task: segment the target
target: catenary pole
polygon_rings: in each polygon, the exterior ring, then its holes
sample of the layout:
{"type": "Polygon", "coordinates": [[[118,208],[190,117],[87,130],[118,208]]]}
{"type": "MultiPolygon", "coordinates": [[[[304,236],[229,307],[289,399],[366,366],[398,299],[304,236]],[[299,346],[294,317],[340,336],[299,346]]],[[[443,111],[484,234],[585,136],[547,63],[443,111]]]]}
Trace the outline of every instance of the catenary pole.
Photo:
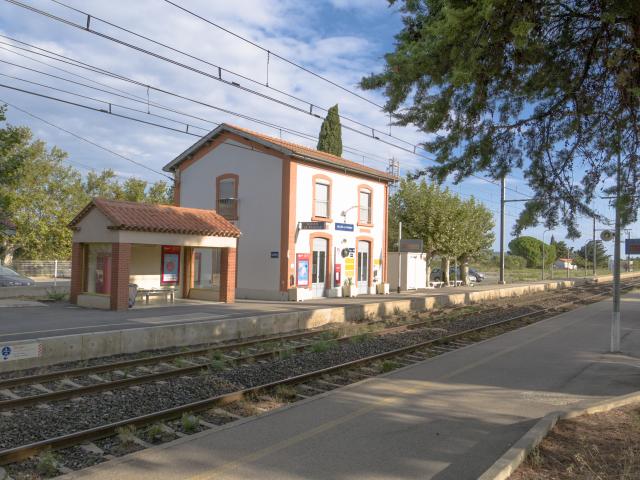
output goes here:
{"type": "Polygon", "coordinates": [[[501,179],[501,191],[500,214],[500,261],[499,284],[506,284],[505,277],[505,217],[506,183],[506,178],[504,175],[501,179]]]}
{"type": "MultiPolygon", "coordinates": [[[[593,220],[593,230],[592,251],[593,263],[592,268],[594,278],[596,275],[596,262],[597,258],[596,241],[596,219],[594,215],[593,220]]],[[[586,252],[585,254],[585,259],[586,257],[586,252]]]]}
{"type": "Polygon", "coordinates": [[[617,156],[617,179],[615,205],[614,263],[613,282],[613,307],[611,329],[611,352],[620,352],[620,262],[621,250],[620,246],[621,236],[621,218],[620,214],[621,204],[621,155],[619,150],[617,156]]]}
{"type": "Polygon", "coordinates": [[[400,246],[400,242],[402,238],[402,223],[400,220],[399,224],[398,243],[398,281],[397,292],[400,293],[401,291],[401,281],[402,259],[400,246]]]}

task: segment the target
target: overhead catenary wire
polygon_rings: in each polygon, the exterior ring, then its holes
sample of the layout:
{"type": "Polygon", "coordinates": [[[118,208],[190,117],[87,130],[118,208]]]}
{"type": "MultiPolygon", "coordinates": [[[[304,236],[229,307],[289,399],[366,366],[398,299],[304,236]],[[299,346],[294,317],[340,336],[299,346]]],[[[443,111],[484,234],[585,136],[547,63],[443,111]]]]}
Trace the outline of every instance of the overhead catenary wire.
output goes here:
{"type": "MultiPolygon", "coordinates": [[[[41,117],[11,103],[4,100],[0,99],[0,104],[5,104],[18,111],[19,111],[48,125],[66,133],[82,141],[129,162],[170,180],[173,181],[173,178],[165,173],[154,169],[144,164],[97,143],[89,139],[41,117]]],[[[69,160],[71,162],[76,163],[88,169],[94,169],[91,167],[83,164],[74,160],[73,161],[69,160]]]]}
{"type": "MultiPolygon", "coordinates": [[[[88,25],[81,25],[72,21],[37,8],[25,4],[17,0],[4,0],[6,1],[49,18],[120,44],[183,68],[235,87],[244,91],[312,116],[321,118],[316,114],[260,92],[242,86],[236,82],[232,82],[199,69],[185,64],[122,40],[92,29],[88,25]]],[[[419,146],[372,128],[371,134],[343,124],[343,128],[359,134],[433,162],[432,158],[418,152],[419,146]],[[412,148],[406,148],[376,136],[377,132],[412,146],[412,148]]],[[[156,41],[127,29],[55,0],[60,5],[116,28],[166,48],[174,50],[207,64],[214,65],[209,62],[156,41]]],[[[497,182],[487,178],[472,173],[472,177],[497,185],[497,182]]],[[[520,195],[527,195],[508,187],[506,188],[520,195]]],[[[262,84],[250,78],[253,81],[262,84]]]]}
{"type": "MultiPolygon", "coordinates": [[[[22,44],[40,51],[35,51],[4,42],[0,42],[6,45],[37,55],[56,61],[114,78],[140,86],[146,89],[150,88],[161,93],[173,96],[182,99],[248,120],[277,130],[281,132],[284,131],[295,136],[317,141],[317,137],[313,135],[302,132],[270,122],[226,109],[164,89],[146,84],[117,73],[112,72],[51,51],[5,35],[0,34],[0,37],[22,44]],[[49,55],[41,52],[47,52],[49,55]]],[[[383,158],[374,154],[345,145],[345,151],[366,154],[371,160],[374,157],[383,158]]],[[[496,184],[489,179],[475,175],[473,177],[492,184],[496,184]]],[[[77,75],[79,74],[51,66],[72,75],[77,75]]],[[[408,153],[420,158],[427,158],[410,151],[408,153]]],[[[148,101],[142,97],[131,94],[131,95],[146,102],[148,101]]],[[[48,63],[32,59],[42,64],[50,66],[48,63]]],[[[151,103],[159,108],[164,108],[156,103],[151,103]]],[[[21,56],[31,59],[31,57],[21,54],[21,56]]],[[[98,82],[93,82],[105,86],[107,85],[98,82]]],[[[89,77],[79,76],[85,80],[89,77]]],[[[207,121],[206,119],[199,118],[200,120],[207,121]]],[[[387,159],[380,161],[386,163],[387,159]]],[[[516,193],[524,195],[521,191],[516,193]]],[[[15,54],[19,53],[6,50],[15,54]]],[[[117,91],[124,92],[123,90],[117,89],[117,91]]]]}
{"type": "MultiPolygon", "coordinates": [[[[328,108],[319,106],[312,102],[258,80],[213,63],[209,61],[185,51],[151,38],[69,5],[57,0],[50,1],[77,13],[84,15],[89,19],[100,22],[149,42],[217,69],[217,74],[212,74],[157,53],[95,30],[88,25],[81,25],[45,11],[30,6],[16,0],[5,0],[11,3],[20,6],[83,30],[94,34],[155,57],[200,74],[208,76],[213,79],[281,104],[318,118],[323,118],[312,111],[316,109],[326,113],[328,108]],[[305,109],[291,104],[228,80],[222,77],[223,71],[239,78],[273,91],[305,105],[305,109]]],[[[381,130],[358,121],[344,115],[340,115],[341,120],[350,122],[371,131],[372,136],[379,134],[392,136],[381,130]]],[[[414,147],[414,144],[397,137],[392,138],[414,147]]]]}
{"type": "Polygon", "coordinates": [[[169,0],[163,0],[167,3],[215,27],[253,46],[267,53],[267,59],[274,57],[289,64],[334,86],[378,108],[383,109],[383,105],[379,104],[368,98],[318,73],[268,49],[253,41],[207,18],[169,0]]]}
{"type": "MultiPolygon", "coordinates": [[[[126,82],[185,100],[265,126],[302,138],[318,142],[317,136],[234,111],[214,105],[161,88],[140,82],[131,78],[79,61],[70,57],[61,55],[16,39],[0,34],[0,37],[15,41],[40,51],[34,51],[1,41],[0,43],[15,48],[56,61],[104,75],[126,82]],[[63,58],[58,58],[52,55],[56,55],[63,58]],[[41,51],[52,54],[47,55],[41,51]]],[[[1,47],[0,48],[12,53],[64,72],[93,82],[102,86],[106,85],[65,69],[61,69],[23,54],[1,47]]],[[[54,78],[66,81],[107,93],[104,89],[98,88],[79,82],[21,65],[12,64],[19,67],[54,78]]],[[[216,125],[220,123],[169,108],[157,102],[149,102],[153,107],[164,109],[182,115],[216,125]]],[[[372,160],[377,157],[381,163],[387,164],[388,159],[348,145],[343,145],[346,151],[363,154],[372,160]]],[[[114,89],[124,95],[113,93],[114,95],[147,104],[146,98],[135,95],[120,89],[114,89]]],[[[0,62],[11,63],[1,59],[0,62]]]]}

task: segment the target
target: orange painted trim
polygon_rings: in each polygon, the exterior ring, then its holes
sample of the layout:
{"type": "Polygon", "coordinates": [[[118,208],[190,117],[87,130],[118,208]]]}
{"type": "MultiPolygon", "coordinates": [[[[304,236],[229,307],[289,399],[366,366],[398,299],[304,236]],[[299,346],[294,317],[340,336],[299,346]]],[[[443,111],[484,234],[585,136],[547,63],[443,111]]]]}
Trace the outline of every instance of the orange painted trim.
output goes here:
{"type": "Polygon", "coordinates": [[[359,228],[359,232],[364,233],[371,233],[371,229],[367,228],[359,228]]]}
{"type": "Polygon", "coordinates": [[[332,184],[332,180],[329,176],[322,174],[316,174],[312,176],[312,221],[319,221],[332,222],[331,216],[332,184]],[[323,217],[316,215],[316,184],[319,183],[328,184],[328,197],[327,216],[323,217]]]}
{"type": "Polygon", "coordinates": [[[285,157],[283,158],[282,175],[281,223],[280,256],[280,292],[286,292],[295,285],[295,256],[296,206],[297,163],[285,157]],[[291,276],[293,276],[293,285],[290,281],[291,276]],[[294,268],[290,266],[294,262],[294,268]]]}
{"type": "Polygon", "coordinates": [[[355,255],[355,266],[354,270],[355,274],[355,282],[357,287],[358,269],[358,245],[360,241],[364,241],[369,243],[369,257],[368,261],[369,265],[368,286],[370,288],[373,284],[373,251],[374,241],[373,237],[367,236],[356,236],[355,255]]]}
{"type": "MultiPolygon", "coordinates": [[[[314,239],[319,238],[327,239],[326,271],[325,269],[325,288],[327,289],[331,288],[331,284],[333,276],[333,272],[331,268],[332,262],[332,242],[333,238],[331,234],[323,233],[320,232],[316,233],[311,233],[309,236],[310,247],[309,250],[311,256],[310,261],[312,264],[313,260],[313,247],[314,239]]],[[[308,289],[312,289],[312,265],[310,265],[310,270],[309,275],[310,277],[308,289]]]]}
{"type": "Polygon", "coordinates": [[[224,217],[228,220],[232,220],[233,221],[238,220],[238,203],[239,177],[237,174],[231,173],[226,173],[216,177],[216,211],[219,212],[220,208],[220,184],[223,180],[228,179],[234,179],[234,197],[236,200],[234,204],[234,208],[231,217],[224,217]]]}
{"type": "Polygon", "coordinates": [[[373,188],[368,185],[364,184],[360,184],[357,188],[357,193],[358,197],[357,201],[358,209],[358,217],[357,224],[358,226],[373,227],[373,194],[374,196],[373,188]],[[369,222],[365,222],[361,220],[360,215],[360,192],[364,190],[368,191],[369,195],[369,222]]]}
{"type": "Polygon", "coordinates": [[[389,195],[388,186],[386,183],[384,186],[384,208],[383,243],[383,250],[382,254],[383,258],[383,267],[382,265],[383,272],[382,276],[383,280],[383,283],[387,283],[387,271],[388,243],[388,213],[389,195]]]}

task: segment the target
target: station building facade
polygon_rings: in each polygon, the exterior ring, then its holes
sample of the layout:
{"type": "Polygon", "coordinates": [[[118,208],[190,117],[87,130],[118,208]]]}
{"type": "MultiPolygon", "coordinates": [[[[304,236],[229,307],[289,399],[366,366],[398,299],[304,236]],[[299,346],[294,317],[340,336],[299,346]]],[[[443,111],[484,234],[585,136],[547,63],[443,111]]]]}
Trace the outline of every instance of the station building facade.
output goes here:
{"type": "MultiPolygon", "coordinates": [[[[174,202],[176,206],[203,209],[212,209],[238,227],[242,234],[238,241],[236,297],[269,300],[299,299],[337,295],[345,284],[359,293],[376,293],[387,280],[387,222],[388,184],[396,179],[387,173],[317,150],[228,124],[222,124],[193,145],[163,168],[175,176],[174,202]]],[[[195,269],[209,268],[208,259],[197,258],[195,269]]]]}

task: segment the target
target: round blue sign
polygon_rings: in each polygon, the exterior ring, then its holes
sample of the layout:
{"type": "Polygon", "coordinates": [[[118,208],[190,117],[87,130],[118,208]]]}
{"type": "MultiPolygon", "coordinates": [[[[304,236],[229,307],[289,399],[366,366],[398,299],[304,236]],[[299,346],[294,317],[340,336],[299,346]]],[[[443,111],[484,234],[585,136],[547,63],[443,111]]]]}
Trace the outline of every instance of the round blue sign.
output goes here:
{"type": "Polygon", "coordinates": [[[1,350],[0,352],[4,360],[7,360],[11,353],[11,351],[12,351],[10,346],[4,346],[1,350]]]}

